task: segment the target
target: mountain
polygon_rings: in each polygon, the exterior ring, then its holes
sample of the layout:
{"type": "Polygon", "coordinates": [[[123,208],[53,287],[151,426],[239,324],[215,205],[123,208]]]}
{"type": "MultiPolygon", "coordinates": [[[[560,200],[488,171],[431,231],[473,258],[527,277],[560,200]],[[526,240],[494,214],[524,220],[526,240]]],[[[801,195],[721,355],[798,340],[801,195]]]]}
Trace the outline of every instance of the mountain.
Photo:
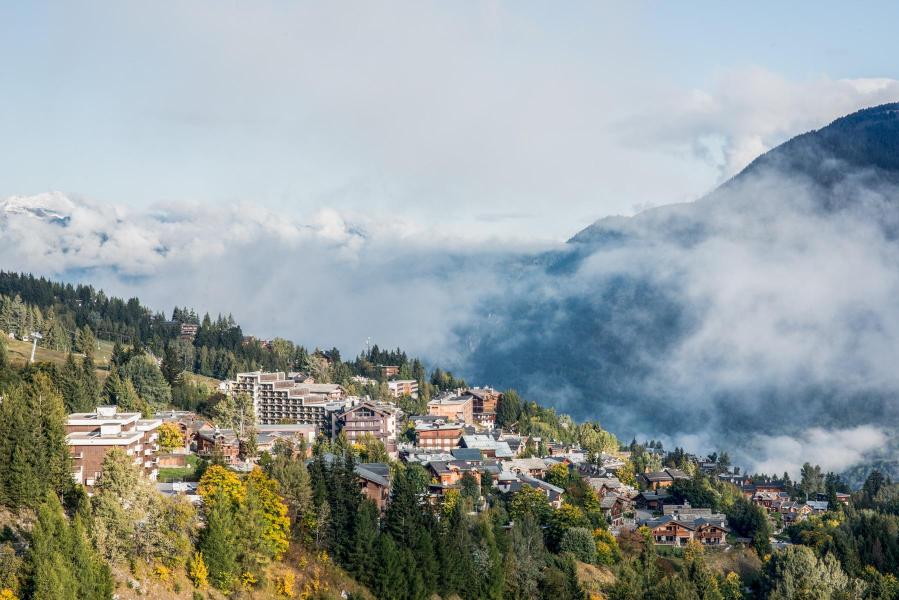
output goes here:
{"type": "Polygon", "coordinates": [[[523,260],[507,270],[504,291],[482,301],[476,317],[455,331],[468,350],[464,360],[466,374],[475,380],[519,388],[526,395],[582,418],[597,418],[624,437],[668,431],[671,442],[694,446],[737,446],[761,469],[793,468],[798,458],[816,452],[831,469],[849,467],[883,446],[896,421],[899,378],[894,367],[899,351],[899,192],[899,103],[865,109],[795,138],[761,156],[725,184],[695,202],[663,206],[633,216],[604,218],[572,237],[564,249],[523,260]]]}

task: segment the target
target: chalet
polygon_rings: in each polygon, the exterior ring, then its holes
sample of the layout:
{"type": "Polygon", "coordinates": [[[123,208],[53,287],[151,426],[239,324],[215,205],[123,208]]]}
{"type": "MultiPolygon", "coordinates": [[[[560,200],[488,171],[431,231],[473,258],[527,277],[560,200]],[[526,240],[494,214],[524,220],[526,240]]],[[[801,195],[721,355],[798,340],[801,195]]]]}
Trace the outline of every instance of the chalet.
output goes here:
{"type": "Polygon", "coordinates": [[[464,461],[455,460],[450,462],[438,461],[429,462],[428,469],[431,474],[439,483],[443,487],[449,487],[458,485],[466,473],[471,474],[477,481],[480,486],[481,473],[477,467],[471,465],[464,461]]]}
{"type": "Polygon", "coordinates": [[[607,495],[601,498],[600,505],[601,510],[608,523],[614,527],[618,527],[624,524],[624,514],[628,507],[628,502],[623,498],[613,495],[607,495]]]}
{"type": "Polygon", "coordinates": [[[531,487],[544,491],[548,499],[551,506],[556,509],[561,508],[564,489],[561,488],[539,479],[530,476],[523,473],[519,473],[518,478],[522,483],[531,487]]]}
{"type": "Polygon", "coordinates": [[[513,459],[505,462],[505,468],[511,471],[521,473],[533,477],[542,478],[545,474],[546,468],[546,464],[543,459],[537,458],[528,458],[526,459],[513,459]]]}
{"type": "Polygon", "coordinates": [[[507,442],[499,441],[488,435],[462,435],[461,447],[479,450],[484,456],[494,458],[506,460],[513,458],[514,454],[507,442]]]}
{"type": "Polygon", "coordinates": [[[664,500],[668,498],[667,494],[645,491],[638,494],[635,498],[636,506],[641,509],[653,511],[658,511],[662,510],[664,500]]]}
{"type": "Polygon", "coordinates": [[[231,429],[219,429],[207,429],[197,432],[196,439],[197,454],[205,459],[217,454],[221,456],[226,465],[237,464],[240,451],[240,443],[236,434],[231,429]]]}
{"type": "Polygon", "coordinates": [[[660,545],[684,546],[693,539],[706,546],[724,546],[728,529],[718,522],[710,522],[702,518],[691,520],[683,520],[675,515],[666,515],[660,518],[646,523],[647,527],[651,530],[654,542],[660,545]]]}
{"type": "Polygon", "coordinates": [[[674,483],[674,478],[664,470],[657,472],[649,472],[640,474],[639,479],[645,486],[647,489],[656,490],[663,488],[669,487],[674,483]]]}
{"type": "Polygon", "coordinates": [[[362,463],[356,465],[354,469],[360,488],[361,493],[367,498],[373,501],[381,512],[385,511],[389,501],[391,488],[390,477],[390,466],[382,463],[362,463]]]}

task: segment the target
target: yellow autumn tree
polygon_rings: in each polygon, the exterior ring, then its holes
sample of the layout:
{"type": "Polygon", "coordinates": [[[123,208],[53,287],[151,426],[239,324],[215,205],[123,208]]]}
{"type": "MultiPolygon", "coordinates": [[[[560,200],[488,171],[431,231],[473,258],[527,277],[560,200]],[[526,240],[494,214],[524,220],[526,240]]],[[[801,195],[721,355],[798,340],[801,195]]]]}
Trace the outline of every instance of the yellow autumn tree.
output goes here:
{"type": "Polygon", "coordinates": [[[288,508],[280,496],[277,481],[266,476],[261,469],[256,468],[245,478],[245,490],[244,503],[241,507],[247,517],[261,524],[261,538],[258,542],[259,548],[269,559],[278,560],[288,548],[290,535],[290,520],[288,516],[288,508]]]}
{"type": "Polygon", "coordinates": [[[195,587],[202,589],[208,586],[208,571],[202,552],[196,552],[193,556],[189,564],[189,576],[195,587]]]}
{"type": "Polygon", "coordinates": [[[176,448],[180,448],[184,446],[184,438],[178,426],[175,423],[167,422],[159,426],[157,430],[158,436],[158,442],[160,449],[166,452],[170,452],[176,448]]]}
{"type": "Polygon", "coordinates": [[[237,475],[225,468],[219,465],[214,465],[209,467],[201,478],[198,487],[198,493],[206,504],[213,498],[226,498],[236,504],[242,503],[246,492],[245,487],[237,475]]]}

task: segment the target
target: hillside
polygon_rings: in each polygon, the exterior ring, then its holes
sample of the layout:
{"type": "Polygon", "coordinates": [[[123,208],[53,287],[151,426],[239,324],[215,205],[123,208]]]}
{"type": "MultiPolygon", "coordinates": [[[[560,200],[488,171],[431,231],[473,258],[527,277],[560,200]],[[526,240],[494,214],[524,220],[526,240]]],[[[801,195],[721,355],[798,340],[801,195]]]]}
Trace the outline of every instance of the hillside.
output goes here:
{"type": "MultiPolygon", "coordinates": [[[[21,368],[28,364],[32,349],[32,343],[8,338],[6,340],[9,359],[12,366],[21,368]]],[[[108,367],[114,343],[100,340],[98,346],[95,357],[95,362],[97,366],[96,372],[102,383],[108,374],[108,367]]],[[[65,363],[67,353],[38,346],[35,353],[35,362],[44,362],[53,364],[60,367],[65,363]]]]}
{"type": "MultiPolygon", "coordinates": [[[[816,431],[824,431],[837,466],[847,466],[879,448],[898,415],[899,382],[891,359],[899,353],[899,308],[892,299],[899,293],[899,196],[895,185],[899,171],[899,104],[890,104],[855,113],[789,141],[763,155],[726,184],[694,203],[661,206],[633,216],[602,219],[574,236],[564,249],[518,261],[503,275],[502,292],[482,301],[475,316],[457,329],[459,344],[471,350],[463,357],[465,376],[517,388],[533,398],[580,417],[596,417],[624,438],[664,430],[673,438],[741,446],[746,450],[762,436],[793,441],[793,455],[818,442],[816,431]]],[[[797,468],[793,458],[767,445],[737,455],[772,469],[797,468]]]]}

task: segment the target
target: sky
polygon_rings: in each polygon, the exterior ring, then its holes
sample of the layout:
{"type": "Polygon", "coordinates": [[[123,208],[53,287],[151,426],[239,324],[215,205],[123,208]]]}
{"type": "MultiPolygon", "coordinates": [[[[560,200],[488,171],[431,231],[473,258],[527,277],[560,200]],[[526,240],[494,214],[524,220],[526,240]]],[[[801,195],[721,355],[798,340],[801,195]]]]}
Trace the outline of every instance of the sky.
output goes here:
{"type": "Polygon", "coordinates": [[[772,145],[860,107],[899,98],[896,36],[892,32],[899,7],[887,2],[850,16],[839,3],[757,3],[739,7],[718,3],[345,2],[197,2],[62,2],[4,3],[0,8],[0,135],[8,148],[0,165],[0,197],[58,191],[95,202],[134,208],[256,206],[279,217],[304,218],[326,211],[409,224],[448,237],[541,244],[563,241],[601,216],[633,214],[649,206],[696,199],[772,145]]]}
{"type": "MultiPolygon", "coordinates": [[[[598,219],[699,199],[771,147],[858,109],[899,100],[898,4],[873,2],[851,14],[837,2],[759,2],[738,6],[717,2],[198,2],[0,2],[0,253],[0,267],[86,283],[168,313],[175,305],[234,316],[247,334],[358,353],[368,340],[462,370],[491,330],[499,348],[542,348],[560,335],[563,351],[593,325],[629,327],[642,316],[625,303],[609,323],[586,323],[566,307],[601,305],[607,275],[648,274],[683,291],[682,306],[703,313],[700,326],[655,366],[655,377],[695,410],[709,410],[712,389],[813,378],[852,391],[859,376],[897,391],[892,368],[899,343],[895,246],[872,233],[870,220],[821,222],[811,213],[783,209],[797,198],[787,183],[752,205],[770,212],[761,220],[680,205],[719,233],[691,252],[654,243],[594,256],[573,272],[541,273],[541,264],[569,238],[598,219]],[[881,319],[883,328],[860,332],[851,316],[864,309],[881,319]]],[[[852,395],[831,399],[834,417],[752,436],[756,466],[763,470],[797,469],[800,460],[818,457],[829,468],[842,469],[883,444],[894,403],[857,410],[852,395]],[[761,449],[778,448],[771,461],[761,449]]],[[[606,405],[588,403],[591,387],[560,394],[571,374],[560,369],[561,385],[538,399],[583,418],[610,419],[606,405]]],[[[692,449],[714,446],[730,429],[669,431],[672,441],[692,449]]],[[[521,362],[523,353],[509,350],[508,359],[483,366],[477,384],[496,383],[502,370],[541,373],[521,362]]],[[[739,408],[765,415],[761,400],[739,408]]],[[[894,189],[873,195],[888,203],[894,189]]]]}

